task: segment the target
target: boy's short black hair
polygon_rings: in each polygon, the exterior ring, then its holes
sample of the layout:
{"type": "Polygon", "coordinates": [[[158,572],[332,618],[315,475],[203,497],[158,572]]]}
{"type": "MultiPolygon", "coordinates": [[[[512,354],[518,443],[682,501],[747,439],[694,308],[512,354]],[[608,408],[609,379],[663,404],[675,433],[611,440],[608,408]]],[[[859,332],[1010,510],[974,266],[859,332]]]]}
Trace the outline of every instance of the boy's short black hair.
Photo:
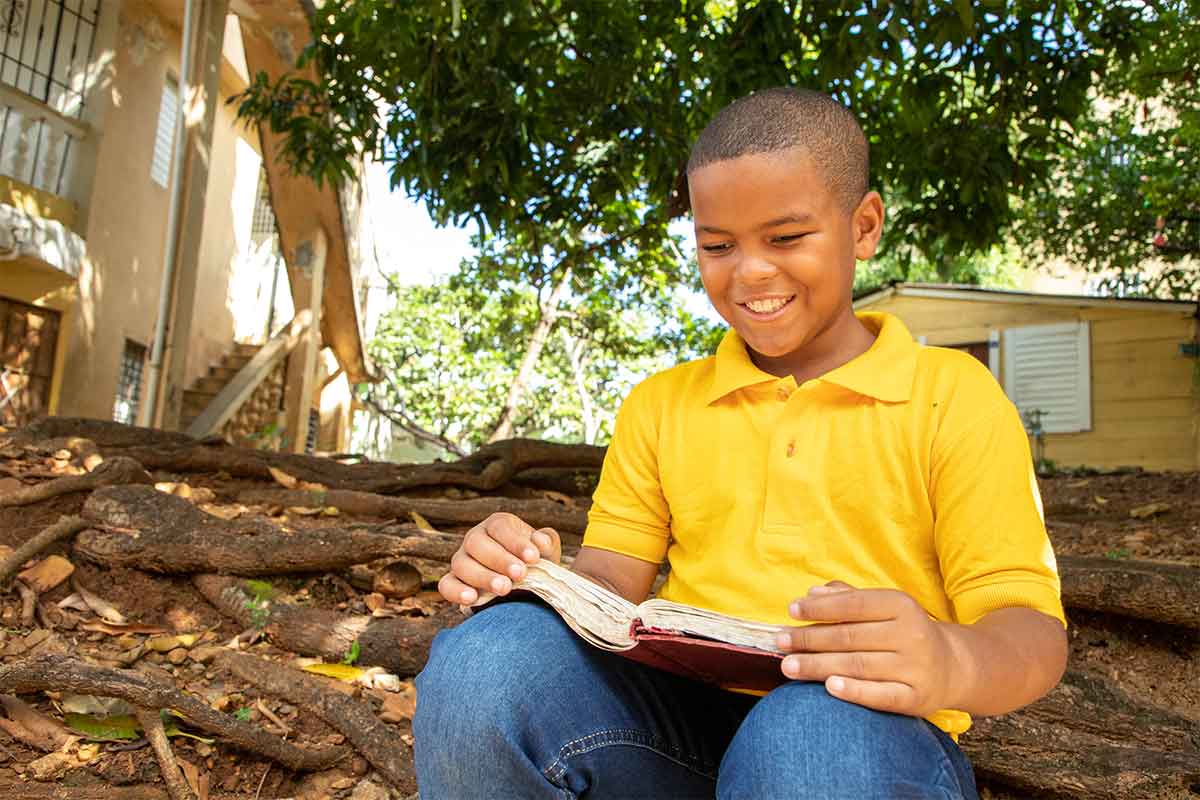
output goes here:
{"type": "Polygon", "coordinates": [[[706,165],[747,155],[767,153],[798,147],[803,148],[830,182],[831,188],[851,210],[857,206],[869,189],[869,151],[866,137],[852,113],[828,95],[805,89],[778,87],[758,91],[733,102],[717,113],[700,134],[693,146],[687,166],[688,175],[706,165]]]}

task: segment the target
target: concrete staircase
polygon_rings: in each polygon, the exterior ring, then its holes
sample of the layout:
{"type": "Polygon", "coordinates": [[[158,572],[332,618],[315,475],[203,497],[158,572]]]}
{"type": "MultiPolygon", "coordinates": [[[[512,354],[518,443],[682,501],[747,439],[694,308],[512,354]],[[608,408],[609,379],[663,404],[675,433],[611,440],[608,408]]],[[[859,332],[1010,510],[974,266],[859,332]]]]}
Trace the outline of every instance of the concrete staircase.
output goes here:
{"type": "Polygon", "coordinates": [[[186,430],[229,382],[261,349],[263,345],[245,344],[235,344],[233,350],[225,355],[220,364],[209,368],[208,375],[196,381],[192,388],[184,391],[181,421],[181,430],[186,430]]]}

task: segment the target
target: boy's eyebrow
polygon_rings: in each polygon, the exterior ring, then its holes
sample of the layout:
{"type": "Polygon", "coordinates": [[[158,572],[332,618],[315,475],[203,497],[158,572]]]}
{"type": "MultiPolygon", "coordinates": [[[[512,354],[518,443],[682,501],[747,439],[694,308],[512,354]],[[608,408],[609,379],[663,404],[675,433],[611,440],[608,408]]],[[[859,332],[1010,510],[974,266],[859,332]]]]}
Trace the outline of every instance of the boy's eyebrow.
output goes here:
{"type": "MultiPolygon", "coordinates": [[[[763,223],[758,226],[759,231],[787,224],[806,224],[815,220],[814,215],[806,212],[796,212],[774,218],[763,223]]],[[[726,234],[731,232],[716,226],[706,225],[698,225],[697,230],[707,233],[726,234]]]]}

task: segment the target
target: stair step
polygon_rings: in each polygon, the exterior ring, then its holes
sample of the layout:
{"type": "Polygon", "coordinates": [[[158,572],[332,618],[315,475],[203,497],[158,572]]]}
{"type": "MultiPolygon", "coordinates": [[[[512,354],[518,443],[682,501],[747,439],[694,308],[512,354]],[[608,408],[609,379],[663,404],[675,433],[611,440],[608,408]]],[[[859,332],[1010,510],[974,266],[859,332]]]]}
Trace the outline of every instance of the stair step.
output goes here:
{"type": "Polygon", "coordinates": [[[234,352],[239,355],[244,355],[252,357],[262,349],[262,345],[242,343],[239,343],[234,346],[234,352]]]}
{"type": "Polygon", "coordinates": [[[209,374],[205,377],[219,379],[227,383],[230,380],[237,374],[239,370],[230,367],[220,366],[214,366],[209,368],[209,374]]]}
{"type": "Polygon", "coordinates": [[[210,393],[214,396],[224,389],[229,380],[210,376],[196,380],[192,387],[192,391],[204,393],[210,393]]]}
{"type": "Polygon", "coordinates": [[[221,367],[232,369],[236,372],[243,368],[252,359],[252,355],[229,354],[222,360],[221,367]]]}

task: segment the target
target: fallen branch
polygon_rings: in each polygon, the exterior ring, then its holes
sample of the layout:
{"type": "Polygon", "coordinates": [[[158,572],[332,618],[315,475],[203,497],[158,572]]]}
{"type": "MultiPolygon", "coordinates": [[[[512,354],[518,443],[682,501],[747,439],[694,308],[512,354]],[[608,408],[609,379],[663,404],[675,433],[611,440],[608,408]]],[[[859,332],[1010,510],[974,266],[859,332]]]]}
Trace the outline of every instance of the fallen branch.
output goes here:
{"type": "Polygon", "coordinates": [[[68,475],[39,484],[22,488],[0,495],[0,508],[28,505],[65,494],[84,491],[90,491],[103,486],[131,484],[136,483],[147,484],[152,483],[152,479],[139,462],[130,458],[118,456],[104,461],[91,472],[81,475],[68,475]]]}
{"type": "Polygon", "coordinates": [[[582,534],[587,524],[587,511],[567,509],[563,504],[549,500],[516,499],[501,497],[484,497],[458,500],[388,496],[373,493],[341,490],[313,491],[274,489],[247,490],[239,494],[238,502],[248,505],[258,504],[291,507],[337,507],[341,512],[381,517],[403,517],[414,511],[432,522],[473,526],[496,512],[510,512],[535,528],[550,527],[562,534],[582,534]]]}
{"type": "Polygon", "coordinates": [[[288,573],[334,571],[382,558],[413,556],[447,561],[460,544],[461,537],[422,531],[412,525],[397,525],[384,528],[330,528],[290,532],[262,519],[223,520],[201,511],[184,499],[141,486],[106,487],[91,494],[81,514],[99,529],[84,531],[75,541],[75,552],[88,560],[108,566],[127,566],[158,573],[183,574],[216,572],[249,576],[288,573]]]}
{"type": "Polygon", "coordinates": [[[83,518],[76,516],[63,516],[59,521],[30,538],[0,563],[0,587],[5,587],[12,576],[30,559],[57,542],[87,528],[88,524],[83,518]]]}
{"type": "Polygon", "coordinates": [[[55,752],[71,740],[71,734],[61,725],[37,711],[16,697],[5,695],[0,697],[0,705],[5,710],[6,717],[0,717],[0,728],[9,735],[25,744],[43,752],[55,752]]]}
{"type": "Polygon", "coordinates": [[[192,582],[204,597],[223,614],[244,627],[260,627],[274,645],[298,654],[340,660],[358,644],[358,663],[367,666],[378,666],[403,677],[416,675],[424,667],[432,640],[439,631],[458,623],[463,618],[456,608],[447,604],[432,616],[379,618],[363,615],[343,615],[328,610],[285,603],[259,601],[246,592],[238,580],[215,575],[195,575],[192,582]]]}
{"type": "Polygon", "coordinates": [[[122,699],[140,708],[153,710],[170,709],[180,714],[194,727],[217,736],[227,743],[272,759],[293,770],[307,771],[327,768],[345,756],[347,751],[341,747],[302,749],[233,716],[216,711],[201,700],[146,674],[91,665],[59,654],[47,654],[28,658],[0,667],[0,692],[25,694],[43,691],[69,692],[122,699]]]}
{"type": "Polygon", "coordinates": [[[171,800],[194,800],[194,795],[188,786],[168,740],[163,726],[160,712],[137,708],[136,714],[144,733],[154,752],[171,800]]]}
{"type": "Polygon", "coordinates": [[[217,664],[229,670],[234,676],[317,716],[344,735],[357,751],[389,781],[396,786],[402,785],[412,772],[406,766],[409,760],[393,729],[379,720],[369,706],[327,686],[320,680],[295,669],[256,657],[226,650],[217,656],[217,664]]]}
{"type": "Polygon", "coordinates": [[[1058,560],[1061,576],[1063,601],[1066,606],[1126,616],[1151,621],[1200,629],[1200,568],[1183,565],[1134,560],[1117,560],[1105,558],[1061,556],[1058,560]]]}
{"type": "Polygon", "coordinates": [[[1200,723],[1130,696],[1104,678],[1070,669],[1059,686],[1040,701],[1011,714],[979,720],[959,741],[980,776],[1023,791],[1078,798],[1158,798],[1186,796],[1190,784],[1200,778],[1200,723]]]}

